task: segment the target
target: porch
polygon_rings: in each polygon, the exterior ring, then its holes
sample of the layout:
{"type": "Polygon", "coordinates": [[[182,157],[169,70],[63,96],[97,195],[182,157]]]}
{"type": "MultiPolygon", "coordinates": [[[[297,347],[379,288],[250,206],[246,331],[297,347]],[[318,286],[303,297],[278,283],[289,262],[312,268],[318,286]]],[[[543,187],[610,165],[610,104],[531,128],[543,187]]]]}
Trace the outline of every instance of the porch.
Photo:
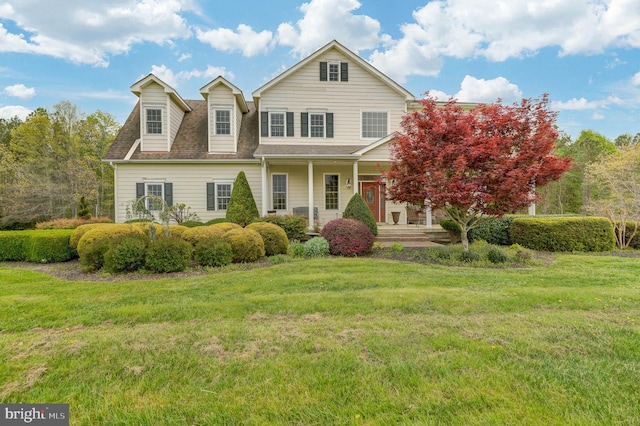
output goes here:
{"type": "Polygon", "coordinates": [[[415,248],[436,246],[448,243],[450,240],[447,232],[438,225],[434,225],[430,228],[408,224],[402,225],[378,224],[378,235],[375,241],[388,247],[395,243],[402,244],[403,247],[411,247],[415,248]]]}

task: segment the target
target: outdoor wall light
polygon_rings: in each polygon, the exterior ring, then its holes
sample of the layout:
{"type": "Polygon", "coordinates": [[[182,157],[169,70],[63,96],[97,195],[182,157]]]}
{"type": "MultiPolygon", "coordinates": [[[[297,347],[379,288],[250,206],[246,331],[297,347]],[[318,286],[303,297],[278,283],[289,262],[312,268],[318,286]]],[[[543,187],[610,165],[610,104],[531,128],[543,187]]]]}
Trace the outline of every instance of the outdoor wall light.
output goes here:
{"type": "Polygon", "coordinates": [[[352,182],[351,178],[347,178],[346,181],[346,185],[348,189],[351,189],[352,187],[352,182]]]}

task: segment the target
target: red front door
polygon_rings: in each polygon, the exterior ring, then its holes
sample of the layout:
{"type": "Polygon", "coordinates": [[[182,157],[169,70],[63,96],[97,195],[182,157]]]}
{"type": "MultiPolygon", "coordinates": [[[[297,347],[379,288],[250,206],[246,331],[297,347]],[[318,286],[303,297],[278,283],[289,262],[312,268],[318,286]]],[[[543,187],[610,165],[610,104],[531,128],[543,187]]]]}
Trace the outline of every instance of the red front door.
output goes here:
{"type": "Polygon", "coordinates": [[[383,222],[386,215],[384,197],[384,186],[379,184],[376,182],[362,182],[361,190],[361,194],[367,204],[372,212],[376,222],[383,222]]]}

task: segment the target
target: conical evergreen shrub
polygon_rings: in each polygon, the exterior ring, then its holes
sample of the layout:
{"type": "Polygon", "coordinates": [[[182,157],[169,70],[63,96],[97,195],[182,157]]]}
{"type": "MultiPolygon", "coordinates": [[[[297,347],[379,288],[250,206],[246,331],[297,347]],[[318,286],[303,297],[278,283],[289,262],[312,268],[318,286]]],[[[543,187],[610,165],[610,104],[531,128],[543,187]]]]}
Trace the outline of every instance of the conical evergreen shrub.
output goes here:
{"type": "Polygon", "coordinates": [[[355,193],[347,205],[343,214],[343,218],[355,219],[364,223],[371,231],[371,233],[376,237],[378,233],[377,226],[374,216],[362,196],[358,193],[355,193]]]}
{"type": "Polygon", "coordinates": [[[259,214],[255,200],[245,174],[244,171],[240,171],[235,180],[227,209],[226,218],[231,222],[235,223],[244,227],[245,226],[259,219],[259,214]]]}

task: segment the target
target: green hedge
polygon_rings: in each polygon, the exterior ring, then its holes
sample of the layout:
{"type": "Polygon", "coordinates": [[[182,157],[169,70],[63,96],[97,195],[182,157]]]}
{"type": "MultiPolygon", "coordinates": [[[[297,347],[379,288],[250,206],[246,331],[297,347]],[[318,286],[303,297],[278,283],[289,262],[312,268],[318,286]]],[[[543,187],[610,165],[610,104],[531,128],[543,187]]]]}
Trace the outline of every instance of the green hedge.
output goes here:
{"type": "Polygon", "coordinates": [[[615,246],[615,236],[612,223],[609,219],[600,217],[560,217],[544,218],[528,217],[526,218],[515,218],[512,222],[510,229],[512,242],[534,250],[559,252],[564,251],[599,252],[613,250],[615,246]]]}
{"type": "Polygon", "coordinates": [[[506,246],[510,246],[512,242],[510,234],[510,227],[516,216],[504,216],[500,218],[489,218],[479,224],[470,231],[470,240],[472,241],[483,240],[491,244],[506,246]]]}
{"type": "Polygon", "coordinates": [[[74,258],[74,253],[69,244],[69,242],[72,230],[63,229],[61,230],[37,230],[15,231],[4,231],[0,232],[0,261],[23,261],[43,263],[63,262],[74,258]]]}

